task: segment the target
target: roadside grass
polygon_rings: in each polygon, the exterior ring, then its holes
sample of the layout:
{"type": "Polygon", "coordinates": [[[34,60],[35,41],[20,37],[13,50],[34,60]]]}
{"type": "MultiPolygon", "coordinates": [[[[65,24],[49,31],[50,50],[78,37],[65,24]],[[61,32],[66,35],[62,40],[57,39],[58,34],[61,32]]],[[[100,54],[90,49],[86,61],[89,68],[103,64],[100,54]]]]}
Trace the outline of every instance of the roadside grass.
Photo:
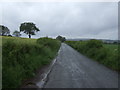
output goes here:
{"type": "Polygon", "coordinates": [[[60,42],[58,40],[46,38],[41,38],[37,40],[37,39],[22,38],[16,37],[2,37],[2,87],[5,88],[16,88],[20,87],[22,82],[30,78],[35,76],[35,71],[39,68],[50,63],[54,57],[55,57],[60,46],[60,42]],[[44,41],[42,40],[47,40],[45,41],[48,45],[48,46],[45,46],[44,43],[38,43],[38,41],[44,41]],[[51,44],[52,42],[52,46],[49,46],[50,43],[51,44]]]}
{"type": "Polygon", "coordinates": [[[103,44],[103,46],[111,50],[111,53],[112,51],[114,55],[118,50],[118,45],[116,44],[103,44]]]}
{"type": "Polygon", "coordinates": [[[120,52],[118,48],[118,45],[116,44],[117,45],[113,44],[103,44],[101,41],[97,40],[90,40],[86,41],[66,41],[66,43],[75,49],[79,52],[94,60],[99,62],[99,63],[103,64],[108,67],[114,70],[119,71],[120,71],[120,67],[119,63],[120,65],[120,59],[119,61],[120,56],[120,52]]]}

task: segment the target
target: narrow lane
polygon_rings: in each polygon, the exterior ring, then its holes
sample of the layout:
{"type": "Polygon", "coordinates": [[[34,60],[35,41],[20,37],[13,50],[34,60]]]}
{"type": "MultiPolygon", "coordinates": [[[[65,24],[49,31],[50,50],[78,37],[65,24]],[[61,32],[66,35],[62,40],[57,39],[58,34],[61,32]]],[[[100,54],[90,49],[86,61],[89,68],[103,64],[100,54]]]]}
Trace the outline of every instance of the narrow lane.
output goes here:
{"type": "Polygon", "coordinates": [[[79,53],[75,50],[69,46],[63,43],[62,43],[59,55],[57,56],[57,60],[55,64],[52,69],[52,70],[48,76],[47,82],[45,83],[44,88],[117,88],[118,86],[118,76],[117,72],[113,71],[98,63],[86,57],[79,53]]]}

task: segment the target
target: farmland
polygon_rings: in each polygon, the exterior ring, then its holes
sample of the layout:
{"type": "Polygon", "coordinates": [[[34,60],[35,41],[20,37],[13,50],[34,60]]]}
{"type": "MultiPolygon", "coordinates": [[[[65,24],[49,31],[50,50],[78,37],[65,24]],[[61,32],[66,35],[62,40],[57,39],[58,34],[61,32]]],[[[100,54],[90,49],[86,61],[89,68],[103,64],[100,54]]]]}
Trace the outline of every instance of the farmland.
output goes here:
{"type": "Polygon", "coordinates": [[[96,40],[89,40],[87,41],[66,41],[66,43],[75,49],[79,52],[92,59],[112,69],[118,71],[120,71],[120,68],[118,64],[120,63],[119,59],[117,58],[120,57],[120,53],[119,55],[120,52],[118,50],[118,45],[116,44],[103,44],[102,41],[96,40]]]}
{"type": "Polygon", "coordinates": [[[113,51],[114,55],[117,50],[118,52],[118,45],[116,44],[103,44],[103,46],[111,50],[112,53],[113,51]]]}
{"type": "Polygon", "coordinates": [[[21,83],[25,80],[35,76],[35,73],[36,69],[43,67],[44,65],[48,65],[54,57],[55,57],[60,46],[60,42],[57,40],[49,38],[45,37],[47,38],[32,39],[16,37],[4,37],[6,36],[2,37],[2,70],[2,84],[3,88],[7,88],[7,87],[11,88],[15,88],[20,87],[21,83]]]}

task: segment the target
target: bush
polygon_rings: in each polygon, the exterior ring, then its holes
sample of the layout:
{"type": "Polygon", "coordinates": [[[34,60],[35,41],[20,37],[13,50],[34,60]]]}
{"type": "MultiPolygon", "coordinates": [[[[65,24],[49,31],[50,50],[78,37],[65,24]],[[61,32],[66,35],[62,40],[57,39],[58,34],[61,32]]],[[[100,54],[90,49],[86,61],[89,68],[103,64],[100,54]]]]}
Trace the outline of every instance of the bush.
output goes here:
{"type": "Polygon", "coordinates": [[[49,64],[54,57],[55,57],[58,50],[60,46],[60,42],[59,41],[47,38],[46,40],[40,39],[39,40],[33,39],[29,39],[13,37],[3,37],[3,41],[2,46],[3,50],[2,55],[2,67],[3,65],[2,72],[3,72],[2,83],[3,88],[15,88],[20,87],[21,83],[25,80],[34,76],[35,74],[36,69],[45,65],[49,64]],[[40,41],[43,43],[38,43],[35,41],[40,41]],[[50,43],[47,43],[48,41],[50,43]],[[46,42],[47,44],[45,45],[46,42]],[[55,45],[55,49],[54,47],[55,45]]]}
{"type": "Polygon", "coordinates": [[[81,53],[89,57],[90,58],[91,58],[101,63],[102,64],[106,65],[108,67],[114,70],[120,71],[120,64],[119,66],[120,62],[119,58],[120,56],[120,51],[116,51],[116,52],[113,51],[117,49],[114,49],[114,46],[107,46],[106,48],[106,45],[103,45],[102,41],[98,40],[89,40],[87,41],[66,41],[66,43],[81,53]]]}
{"type": "Polygon", "coordinates": [[[94,40],[89,40],[86,44],[87,48],[99,48],[103,47],[103,45],[102,41],[98,40],[96,40],[92,39],[94,40]]]}
{"type": "Polygon", "coordinates": [[[56,49],[57,48],[58,48],[60,42],[55,39],[50,38],[46,37],[41,38],[37,39],[37,43],[40,44],[42,44],[44,46],[56,49]]]}

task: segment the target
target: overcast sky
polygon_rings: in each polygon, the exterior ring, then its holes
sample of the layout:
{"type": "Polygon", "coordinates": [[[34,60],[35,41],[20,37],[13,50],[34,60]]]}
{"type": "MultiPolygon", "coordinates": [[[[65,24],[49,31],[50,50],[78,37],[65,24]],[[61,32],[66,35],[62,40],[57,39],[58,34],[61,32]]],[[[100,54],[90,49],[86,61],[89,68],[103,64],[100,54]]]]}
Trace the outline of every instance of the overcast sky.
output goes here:
{"type": "MultiPolygon", "coordinates": [[[[50,37],[55,37],[59,35],[65,36],[67,38],[88,38],[107,39],[117,39],[118,37],[118,3],[112,2],[83,2],[85,3],[79,2],[74,2],[76,3],[70,2],[56,2],[46,3],[48,2],[41,3],[43,2],[34,2],[36,3],[30,2],[20,2],[16,3],[15,2],[11,2],[7,3],[2,3],[2,25],[3,25],[7,26],[10,30],[12,35],[13,31],[18,30],[19,32],[19,27],[21,23],[26,22],[32,22],[36,24],[36,26],[41,30],[34,36],[31,37],[36,38],[47,36],[50,37]]],[[[22,34],[22,37],[29,37],[24,34],[22,34]]]]}

